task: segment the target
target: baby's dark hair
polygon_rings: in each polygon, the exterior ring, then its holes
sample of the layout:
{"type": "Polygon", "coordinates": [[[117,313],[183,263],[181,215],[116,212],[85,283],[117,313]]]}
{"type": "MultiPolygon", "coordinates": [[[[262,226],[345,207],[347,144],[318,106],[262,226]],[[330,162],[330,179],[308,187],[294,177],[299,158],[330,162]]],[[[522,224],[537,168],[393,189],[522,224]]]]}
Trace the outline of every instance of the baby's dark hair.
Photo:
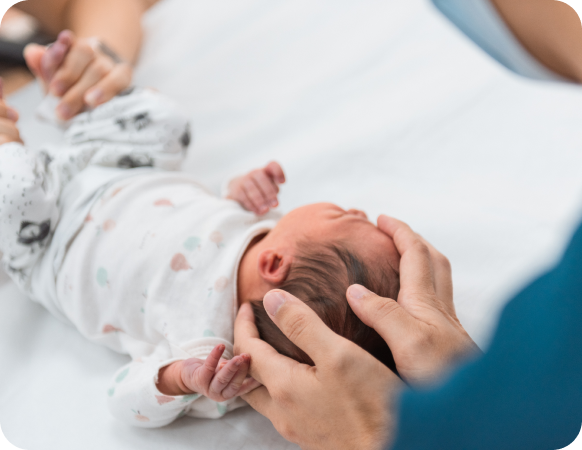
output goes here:
{"type": "MultiPolygon", "coordinates": [[[[318,246],[314,248],[313,244],[302,243],[299,247],[301,250],[290,270],[285,282],[277,288],[287,292],[302,300],[316,312],[326,325],[336,333],[354,342],[396,372],[395,366],[391,351],[377,332],[363,323],[350,308],[346,298],[347,288],[353,284],[360,284],[381,296],[396,299],[399,291],[399,277],[392,269],[386,274],[380,266],[368,267],[357,256],[342,245],[318,246]]],[[[261,338],[272,346],[280,353],[305,364],[314,365],[310,357],[286,337],[269,317],[264,308],[262,300],[251,302],[255,317],[255,321],[261,338]]]]}

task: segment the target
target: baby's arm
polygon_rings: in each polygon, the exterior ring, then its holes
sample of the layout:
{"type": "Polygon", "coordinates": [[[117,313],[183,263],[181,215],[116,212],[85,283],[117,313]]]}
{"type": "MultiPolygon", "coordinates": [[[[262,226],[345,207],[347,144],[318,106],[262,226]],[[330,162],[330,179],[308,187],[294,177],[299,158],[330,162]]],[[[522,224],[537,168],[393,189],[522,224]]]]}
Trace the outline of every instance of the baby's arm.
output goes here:
{"type": "Polygon", "coordinates": [[[72,151],[87,158],[89,164],[128,169],[139,167],[155,167],[166,170],[178,170],[186,156],[191,139],[189,122],[174,102],[162,95],[150,89],[136,88],[131,91],[74,118],[65,135],[67,141],[72,151]]]}
{"type": "Polygon", "coordinates": [[[49,161],[45,155],[30,150],[23,145],[16,123],[18,113],[6,105],[2,97],[0,79],[0,250],[3,254],[3,264],[7,271],[20,287],[27,290],[30,272],[50,240],[50,236],[59,218],[58,200],[59,185],[48,169],[49,161]]]}
{"type": "Polygon", "coordinates": [[[226,198],[232,199],[238,202],[246,209],[260,215],[266,214],[270,209],[278,206],[277,195],[279,191],[278,185],[285,183],[285,175],[280,165],[276,162],[271,162],[265,168],[253,170],[246,175],[235,178],[228,183],[226,198]]]}
{"type": "MultiPolygon", "coordinates": [[[[218,362],[225,346],[219,346],[212,351],[208,358],[208,364],[203,360],[192,358],[185,361],[171,357],[168,347],[161,344],[151,356],[137,360],[121,368],[115,375],[111,386],[108,391],[110,412],[117,418],[131,425],[150,428],[164,426],[187,413],[194,402],[203,401],[201,397],[206,396],[218,402],[224,402],[258,387],[258,383],[251,378],[246,378],[249,360],[238,356],[229,361],[218,362]],[[209,373],[204,373],[212,363],[220,368],[209,373]]],[[[226,404],[214,404],[204,417],[214,418],[219,417],[232,408],[239,406],[230,402],[226,404]]]]}

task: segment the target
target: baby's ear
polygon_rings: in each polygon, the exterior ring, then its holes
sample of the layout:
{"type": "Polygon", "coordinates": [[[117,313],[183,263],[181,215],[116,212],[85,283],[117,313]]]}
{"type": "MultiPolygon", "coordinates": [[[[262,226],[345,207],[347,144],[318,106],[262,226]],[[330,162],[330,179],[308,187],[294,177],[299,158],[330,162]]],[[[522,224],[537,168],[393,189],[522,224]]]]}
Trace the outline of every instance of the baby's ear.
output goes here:
{"type": "Polygon", "coordinates": [[[277,287],[285,282],[290,272],[292,261],[292,256],[284,254],[273,249],[265,249],[258,255],[258,268],[260,277],[270,285],[277,287]]]}

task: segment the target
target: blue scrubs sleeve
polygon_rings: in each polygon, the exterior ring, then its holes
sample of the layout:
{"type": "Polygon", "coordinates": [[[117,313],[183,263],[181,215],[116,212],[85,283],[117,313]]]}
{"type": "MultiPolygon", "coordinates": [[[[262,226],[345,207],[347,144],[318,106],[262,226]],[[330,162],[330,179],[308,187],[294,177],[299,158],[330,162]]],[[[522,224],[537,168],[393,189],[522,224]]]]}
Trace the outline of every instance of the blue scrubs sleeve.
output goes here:
{"type": "Polygon", "coordinates": [[[513,299],[504,309],[490,348],[482,358],[460,369],[442,387],[426,392],[406,391],[401,398],[399,426],[394,450],[490,450],[495,449],[554,450],[563,448],[573,442],[580,432],[582,421],[582,225],[575,234],[563,258],[556,268],[536,280],[513,299]]]}

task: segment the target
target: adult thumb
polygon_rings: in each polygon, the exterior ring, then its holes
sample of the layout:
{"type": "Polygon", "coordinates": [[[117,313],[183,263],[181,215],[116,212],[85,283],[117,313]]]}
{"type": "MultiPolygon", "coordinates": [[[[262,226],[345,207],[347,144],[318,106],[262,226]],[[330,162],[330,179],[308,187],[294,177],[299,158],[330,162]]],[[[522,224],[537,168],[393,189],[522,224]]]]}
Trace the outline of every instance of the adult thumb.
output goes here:
{"type": "Polygon", "coordinates": [[[347,293],[347,299],[349,304],[356,315],[368,326],[372,328],[385,340],[389,347],[405,341],[415,326],[415,319],[393,299],[385,298],[378,296],[364,287],[356,284],[349,287],[347,293]]]}

